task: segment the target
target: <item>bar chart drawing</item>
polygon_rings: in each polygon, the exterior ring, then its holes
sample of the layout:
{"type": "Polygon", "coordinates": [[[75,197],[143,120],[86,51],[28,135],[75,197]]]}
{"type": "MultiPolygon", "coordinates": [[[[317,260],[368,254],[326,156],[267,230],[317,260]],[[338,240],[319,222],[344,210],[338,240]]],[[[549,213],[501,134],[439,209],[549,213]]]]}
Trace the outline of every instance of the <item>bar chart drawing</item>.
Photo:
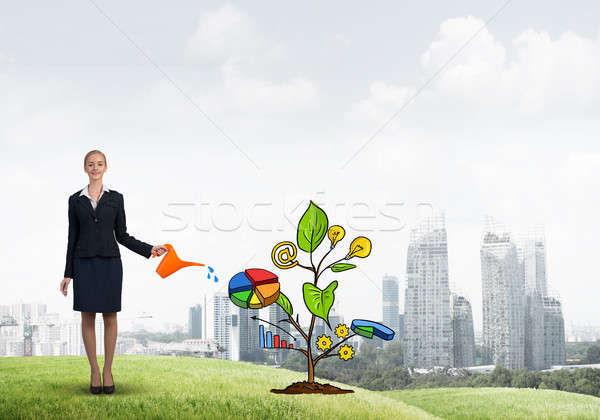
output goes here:
{"type": "Polygon", "coordinates": [[[259,325],[259,346],[260,348],[264,348],[265,346],[264,327],[263,325],[259,325]]]}
{"type": "Polygon", "coordinates": [[[265,331],[263,325],[259,325],[259,334],[258,332],[259,340],[259,348],[279,348],[294,349],[293,344],[281,339],[279,335],[275,335],[270,331],[265,331]]]}

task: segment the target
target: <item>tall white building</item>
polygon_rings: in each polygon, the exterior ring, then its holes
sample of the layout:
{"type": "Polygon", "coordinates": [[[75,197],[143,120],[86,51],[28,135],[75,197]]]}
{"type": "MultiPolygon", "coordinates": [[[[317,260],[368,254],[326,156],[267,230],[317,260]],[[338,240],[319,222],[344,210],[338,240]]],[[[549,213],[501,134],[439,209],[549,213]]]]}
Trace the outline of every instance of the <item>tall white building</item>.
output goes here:
{"type": "Polygon", "coordinates": [[[16,321],[8,312],[7,318],[3,318],[2,320],[4,324],[0,329],[0,356],[18,357],[23,356],[23,344],[24,340],[23,335],[23,324],[19,324],[15,325],[16,321]]]}
{"type": "Polygon", "coordinates": [[[518,251],[521,273],[525,293],[524,324],[524,366],[531,370],[540,370],[550,367],[545,364],[544,347],[544,297],[547,293],[545,240],[543,227],[539,226],[533,229],[521,238],[518,251]]]}
{"type": "Polygon", "coordinates": [[[65,342],[66,344],[65,354],[77,356],[86,354],[82,334],[81,317],[76,315],[72,319],[63,321],[61,324],[61,341],[65,342]]]}
{"type": "Polygon", "coordinates": [[[546,296],[544,300],[544,362],[547,367],[554,365],[564,365],[566,358],[565,332],[564,325],[564,321],[560,302],[557,298],[546,296]]]}
{"type": "Polygon", "coordinates": [[[474,365],[474,330],[471,304],[467,298],[453,294],[451,301],[451,311],[453,332],[454,356],[454,367],[468,367],[474,365]]]}
{"type": "Polygon", "coordinates": [[[214,333],[214,338],[219,349],[218,357],[222,359],[232,360],[231,324],[231,310],[230,301],[228,295],[224,293],[218,293],[213,297],[214,333]]]}
{"type": "Polygon", "coordinates": [[[399,287],[398,278],[395,276],[391,276],[386,274],[383,278],[382,283],[382,315],[383,323],[395,332],[394,341],[401,339],[399,309],[399,287]]]}
{"type": "Polygon", "coordinates": [[[202,305],[198,304],[189,308],[188,325],[188,331],[190,338],[194,339],[198,339],[202,338],[202,305]]]}
{"type": "Polygon", "coordinates": [[[32,339],[33,343],[33,356],[58,356],[63,355],[66,350],[66,347],[61,340],[59,314],[57,313],[46,313],[38,316],[37,322],[31,324],[33,329],[33,335],[32,339]]]}
{"type": "Polygon", "coordinates": [[[407,259],[407,283],[405,291],[405,312],[404,361],[408,367],[429,368],[436,366],[453,366],[454,361],[453,350],[453,335],[450,311],[450,296],[448,266],[447,238],[444,216],[441,212],[425,219],[415,228],[411,230],[407,259]]]}
{"type": "Polygon", "coordinates": [[[481,262],[483,307],[483,355],[484,363],[494,364],[513,370],[524,368],[524,312],[525,300],[523,282],[516,247],[508,230],[488,216],[483,232],[480,253],[481,262]]]}
{"type": "Polygon", "coordinates": [[[560,302],[557,297],[549,296],[548,288],[546,262],[546,242],[543,226],[537,226],[522,237],[519,249],[519,254],[526,298],[525,311],[525,351],[524,362],[526,367],[532,370],[548,369],[553,365],[565,363],[565,344],[564,321],[560,302]]]}
{"type": "Polygon", "coordinates": [[[32,323],[38,322],[41,316],[45,314],[47,310],[47,305],[42,303],[21,303],[10,304],[10,314],[19,324],[23,324],[26,317],[29,317],[29,321],[32,323]]]}
{"type": "Polygon", "coordinates": [[[258,333],[259,323],[258,319],[252,319],[252,316],[259,317],[259,309],[251,309],[237,308],[239,314],[238,318],[239,328],[237,335],[238,336],[233,338],[239,341],[239,360],[253,361],[256,356],[259,346],[259,342],[258,333]]]}

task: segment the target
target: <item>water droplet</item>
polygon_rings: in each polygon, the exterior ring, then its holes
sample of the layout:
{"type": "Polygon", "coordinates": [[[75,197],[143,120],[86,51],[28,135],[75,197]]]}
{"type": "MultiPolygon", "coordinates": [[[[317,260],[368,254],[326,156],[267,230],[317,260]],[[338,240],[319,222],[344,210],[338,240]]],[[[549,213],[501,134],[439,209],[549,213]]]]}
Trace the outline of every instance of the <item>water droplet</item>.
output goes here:
{"type": "Polygon", "coordinates": [[[218,277],[216,276],[214,276],[214,282],[218,282],[218,277]]]}
{"type": "Polygon", "coordinates": [[[210,279],[211,277],[210,273],[207,273],[207,278],[210,279]]]}
{"type": "Polygon", "coordinates": [[[209,272],[212,273],[214,272],[214,269],[210,266],[208,266],[209,272]]]}

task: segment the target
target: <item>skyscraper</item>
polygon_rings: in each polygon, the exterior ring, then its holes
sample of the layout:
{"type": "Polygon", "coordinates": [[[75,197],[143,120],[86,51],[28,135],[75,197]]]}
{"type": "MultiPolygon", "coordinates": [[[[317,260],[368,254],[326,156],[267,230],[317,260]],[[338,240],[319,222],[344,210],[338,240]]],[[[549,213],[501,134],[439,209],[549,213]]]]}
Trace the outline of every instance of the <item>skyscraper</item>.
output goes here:
{"type": "Polygon", "coordinates": [[[398,278],[395,276],[390,276],[386,274],[383,278],[382,283],[383,323],[395,332],[394,339],[396,341],[401,339],[399,320],[399,291],[398,278]]]}
{"type": "Polygon", "coordinates": [[[400,341],[404,340],[405,322],[405,315],[402,313],[398,315],[398,331],[395,332],[395,334],[394,339],[397,335],[398,337],[399,342],[400,341]]]}
{"type": "Polygon", "coordinates": [[[239,341],[239,355],[238,360],[248,360],[249,344],[249,332],[248,328],[249,324],[249,318],[248,309],[247,309],[237,307],[233,309],[238,313],[238,322],[239,324],[238,337],[233,337],[239,341]]]}
{"type": "Polygon", "coordinates": [[[483,306],[483,357],[484,363],[489,363],[513,370],[524,368],[524,309],[525,303],[523,282],[517,254],[517,249],[507,229],[488,216],[483,233],[480,254],[481,262],[483,306]]]}
{"type": "Polygon", "coordinates": [[[407,283],[405,291],[405,315],[404,360],[406,365],[410,367],[428,368],[436,366],[452,366],[454,361],[453,352],[453,336],[450,312],[450,296],[448,270],[447,238],[444,215],[440,213],[424,219],[419,225],[411,230],[407,258],[407,283]]]}
{"type": "Polygon", "coordinates": [[[248,351],[252,356],[252,354],[256,355],[256,352],[260,351],[259,348],[259,325],[260,321],[257,319],[252,319],[253,316],[259,318],[259,309],[247,309],[248,323],[248,351]]]}
{"type": "Polygon", "coordinates": [[[61,340],[67,343],[66,354],[69,355],[86,355],[83,341],[82,332],[81,317],[76,316],[71,319],[63,321],[61,329],[61,340]]]}
{"type": "Polygon", "coordinates": [[[259,309],[247,309],[239,308],[239,352],[240,350],[239,360],[251,361],[255,360],[255,352],[258,351],[259,346],[258,339],[258,327],[259,323],[258,319],[252,319],[253,316],[259,317],[259,309]]]}
{"type": "Polygon", "coordinates": [[[544,297],[547,293],[545,240],[543,227],[536,227],[521,239],[518,250],[520,267],[525,294],[524,323],[524,366],[532,370],[539,370],[548,367],[545,362],[544,349],[544,297]]]}
{"type": "Polygon", "coordinates": [[[554,365],[561,365],[565,363],[566,353],[564,321],[560,301],[556,298],[547,296],[544,299],[544,362],[547,367],[554,365]]]}
{"type": "Polygon", "coordinates": [[[202,338],[202,305],[198,304],[189,308],[188,326],[188,330],[190,338],[196,338],[198,339],[202,338]]]}
{"type": "Polygon", "coordinates": [[[547,369],[553,365],[565,363],[565,344],[564,321],[560,302],[557,297],[549,296],[547,280],[546,257],[546,244],[543,226],[537,226],[524,236],[519,247],[519,254],[526,298],[525,315],[525,367],[534,370],[547,369]]]}
{"type": "Polygon", "coordinates": [[[219,293],[214,295],[213,299],[214,329],[214,338],[217,343],[218,349],[218,357],[222,359],[232,360],[231,347],[231,318],[230,303],[228,295],[224,293],[219,293]]]}
{"type": "Polygon", "coordinates": [[[544,296],[537,290],[531,290],[525,293],[524,322],[524,367],[533,370],[540,370],[548,367],[545,362],[544,348],[545,344],[544,337],[544,296]]]}
{"type": "Polygon", "coordinates": [[[454,355],[454,367],[466,367],[474,365],[474,330],[471,304],[465,297],[452,294],[451,309],[453,333],[454,355]]]}

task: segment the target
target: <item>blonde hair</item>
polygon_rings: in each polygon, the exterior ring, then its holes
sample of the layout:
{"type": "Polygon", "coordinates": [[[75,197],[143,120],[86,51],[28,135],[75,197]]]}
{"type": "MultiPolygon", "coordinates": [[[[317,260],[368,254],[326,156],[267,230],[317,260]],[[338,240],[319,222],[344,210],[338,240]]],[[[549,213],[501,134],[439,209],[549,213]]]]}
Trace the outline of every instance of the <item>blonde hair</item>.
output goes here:
{"type": "Polygon", "coordinates": [[[103,152],[102,152],[99,150],[92,150],[87,153],[84,158],[84,169],[87,162],[88,157],[93,154],[100,154],[103,156],[105,165],[107,165],[107,162],[106,157],[103,152]]]}

